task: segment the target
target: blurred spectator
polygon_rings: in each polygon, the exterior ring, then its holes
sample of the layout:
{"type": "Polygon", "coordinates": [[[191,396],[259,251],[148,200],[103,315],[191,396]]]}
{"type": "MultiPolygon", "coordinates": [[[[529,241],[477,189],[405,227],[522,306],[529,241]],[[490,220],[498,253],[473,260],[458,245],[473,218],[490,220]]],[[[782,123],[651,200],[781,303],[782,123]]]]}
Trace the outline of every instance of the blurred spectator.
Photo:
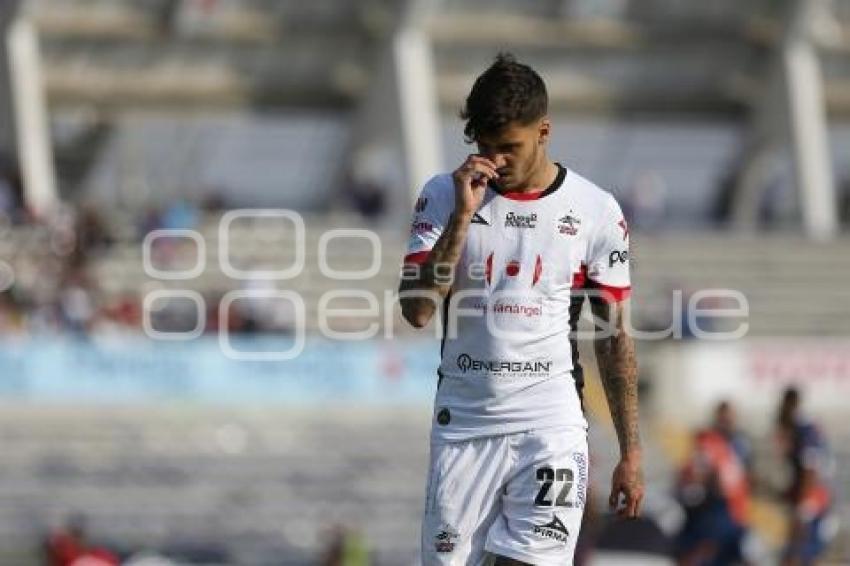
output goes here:
{"type": "Polygon", "coordinates": [[[226,200],[224,196],[225,191],[217,189],[212,189],[204,196],[199,208],[206,212],[217,212],[225,210],[227,207],[226,200]]]}
{"type": "Polygon", "coordinates": [[[371,220],[378,219],[383,216],[386,210],[386,201],[385,190],[376,183],[368,182],[362,183],[352,183],[349,195],[355,209],[365,218],[371,220]]]}
{"type": "Polygon", "coordinates": [[[677,498],[684,507],[686,514],[685,524],[677,540],[677,557],[679,565],[696,566],[721,566],[744,563],[742,544],[748,528],[749,484],[747,470],[750,454],[749,443],[736,428],[734,413],[729,403],[725,401],[717,405],[712,425],[696,434],[692,453],[679,474],[676,489],[677,498]]]}
{"type": "Polygon", "coordinates": [[[12,184],[13,180],[5,176],[0,176],[0,212],[8,217],[13,217],[16,207],[15,189],[12,184]]]}
{"type": "Polygon", "coordinates": [[[348,190],[343,196],[350,201],[353,207],[365,218],[372,221],[377,220],[385,214],[387,207],[387,173],[393,165],[394,157],[384,149],[370,146],[359,150],[352,157],[351,168],[347,185],[348,190]]]}
{"type": "Polygon", "coordinates": [[[6,336],[13,334],[18,334],[24,332],[25,328],[25,317],[22,311],[22,307],[13,293],[7,290],[0,293],[0,333],[6,336]]]}
{"type": "Polygon", "coordinates": [[[88,541],[84,517],[76,516],[70,519],[67,527],[58,529],[48,535],[45,547],[48,566],[111,566],[120,564],[119,558],[106,549],[92,544],[88,541]]]}
{"type": "Polygon", "coordinates": [[[723,227],[731,220],[738,187],[740,169],[742,162],[742,158],[738,155],[736,161],[728,166],[718,183],[718,192],[712,205],[711,214],[712,218],[718,226],[723,227]]]}
{"type": "Polygon", "coordinates": [[[832,495],[829,484],[830,466],[831,457],[820,429],[813,423],[803,418],[800,408],[801,398],[799,391],[792,386],[783,391],[778,413],[776,432],[776,442],[778,450],[790,468],[790,483],[782,495],[788,507],[789,540],[782,557],[782,566],[809,566],[815,564],[819,556],[824,552],[831,537],[831,511],[832,495]]]}
{"type": "Polygon", "coordinates": [[[200,214],[198,208],[193,204],[184,200],[178,200],[167,206],[160,216],[160,226],[165,229],[193,229],[198,225],[200,214]]]}
{"type": "Polygon", "coordinates": [[[356,531],[341,526],[337,526],[333,529],[329,545],[321,562],[322,566],[369,566],[371,562],[368,549],[362,535],[356,531]]]}
{"type": "Polygon", "coordinates": [[[91,205],[86,205],[80,209],[77,217],[75,226],[77,246],[79,253],[87,254],[100,251],[110,246],[113,241],[106,224],[97,208],[91,205]]]}
{"type": "Polygon", "coordinates": [[[83,264],[71,267],[62,282],[58,302],[61,319],[65,327],[72,332],[81,334],[87,332],[94,319],[95,307],[91,294],[91,284],[83,264]]]}
{"type": "Polygon", "coordinates": [[[113,337],[122,335],[138,333],[142,326],[142,312],[141,303],[138,297],[132,294],[124,294],[107,301],[99,310],[94,326],[94,332],[101,336],[113,337]]]}
{"type": "Polygon", "coordinates": [[[758,213],[759,227],[768,230],[776,228],[779,223],[781,214],[780,205],[786,188],[781,179],[773,178],[766,186],[761,194],[758,209],[758,213]]]}
{"type": "Polygon", "coordinates": [[[846,229],[850,229],[850,176],[845,176],[839,184],[839,219],[842,226],[846,229]]]}
{"type": "Polygon", "coordinates": [[[737,455],[740,461],[743,466],[748,478],[751,476],[753,457],[752,443],[748,435],[738,428],[736,415],[730,403],[726,400],[719,402],[715,410],[714,425],[714,429],[725,438],[737,455]]]}
{"type": "Polygon", "coordinates": [[[2,152],[0,155],[0,213],[5,215],[12,219],[16,219],[22,204],[23,184],[19,169],[11,156],[2,152]]]}
{"type": "Polygon", "coordinates": [[[296,320],[295,309],[291,301],[268,295],[276,293],[276,288],[273,282],[265,280],[250,280],[243,283],[243,288],[249,295],[235,303],[242,325],[239,330],[246,333],[268,332],[289,335],[294,332],[296,320]]]}
{"type": "Polygon", "coordinates": [[[153,206],[148,207],[142,216],[138,224],[140,240],[152,231],[162,229],[185,230],[196,228],[200,220],[201,211],[197,206],[185,200],[178,200],[168,205],[163,209],[153,206]]]}
{"type": "Polygon", "coordinates": [[[142,216],[138,224],[139,240],[143,239],[147,234],[155,230],[162,228],[161,215],[160,210],[154,206],[149,206],[142,216]]]}

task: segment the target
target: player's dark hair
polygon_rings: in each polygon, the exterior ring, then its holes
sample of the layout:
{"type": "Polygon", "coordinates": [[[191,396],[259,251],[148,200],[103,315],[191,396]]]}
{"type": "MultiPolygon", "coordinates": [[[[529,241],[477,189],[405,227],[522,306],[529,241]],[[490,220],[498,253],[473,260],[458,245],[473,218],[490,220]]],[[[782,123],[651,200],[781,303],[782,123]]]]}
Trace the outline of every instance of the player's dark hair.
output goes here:
{"type": "Polygon", "coordinates": [[[483,135],[496,134],[512,122],[527,125],[547,114],[548,106],[548,96],[545,84],[539,75],[529,66],[519,63],[511,53],[500,53],[493,64],[477,78],[468,96],[459,117],[467,121],[463,130],[467,142],[471,143],[483,135]]]}

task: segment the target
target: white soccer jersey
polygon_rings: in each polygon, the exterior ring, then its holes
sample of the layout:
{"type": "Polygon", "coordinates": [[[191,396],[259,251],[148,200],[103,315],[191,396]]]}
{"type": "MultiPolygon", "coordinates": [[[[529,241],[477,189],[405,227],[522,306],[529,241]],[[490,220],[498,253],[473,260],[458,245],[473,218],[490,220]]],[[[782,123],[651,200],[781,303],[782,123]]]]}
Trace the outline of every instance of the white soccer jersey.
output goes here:
{"type": "MultiPolygon", "coordinates": [[[[444,336],[432,438],[436,441],[450,441],[559,426],[586,426],[579,393],[583,380],[574,345],[568,337],[582,305],[577,290],[593,287],[602,290],[607,301],[620,301],[629,295],[628,227],[614,197],[579,175],[558,165],[560,174],[547,190],[536,193],[500,193],[488,187],[481,207],[474,216],[443,312],[444,336]]],[[[454,208],[454,185],[449,173],[433,177],[423,189],[416,205],[405,263],[422,263],[441,234],[454,208]]]]}

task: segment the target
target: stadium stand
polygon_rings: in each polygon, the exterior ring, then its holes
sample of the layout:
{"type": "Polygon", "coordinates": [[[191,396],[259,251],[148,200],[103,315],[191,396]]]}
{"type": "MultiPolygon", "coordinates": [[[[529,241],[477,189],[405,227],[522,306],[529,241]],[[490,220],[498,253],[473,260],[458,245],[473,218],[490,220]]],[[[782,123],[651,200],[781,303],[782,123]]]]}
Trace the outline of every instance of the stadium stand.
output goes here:
{"type": "MultiPolygon", "coordinates": [[[[634,237],[635,316],[641,322],[664,321],[670,314],[674,289],[686,293],[696,289],[715,288],[739,291],[746,295],[750,307],[749,322],[751,335],[794,336],[798,335],[843,336],[850,332],[850,314],[847,292],[842,283],[844,275],[850,277],[850,259],[843,251],[847,244],[842,240],[827,244],[815,244],[795,236],[750,237],[746,239],[716,236],[712,238],[684,235],[671,239],[638,234],[634,237]]],[[[142,250],[136,238],[117,245],[96,262],[95,272],[105,292],[118,294],[137,291],[145,276],[141,266],[142,250]]],[[[317,250],[320,235],[339,225],[337,220],[307,216],[306,262],[309,267],[302,276],[286,283],[285,288],[298,290],[312,310],[323,294],[338,287],[338,283],[319,274],[317,250]]],[[[353,288],[369,290],[379,297],[395,289],[403,248],[394,232],[378,231],[381,247],[379,275],[364,282],[354,282],[353,288]]],[[[213,216],[203,223],[199,231],[207,241],[207,272],[188,287],[203,292],[225,292],[235,285],[219,268],[218,241],[219,218],[213,216]]],[[[335,269],[356,271],[366,269],[374,259],[371,244],[360,238],[329,245],[328,264],[335,269]]],[[[284,238],[279,246],[261,247],[233,244],[238,255],[230,260],[237,265],[288,265],[294,257],[284,238]]],[[[274,241],[274,234],[253,234],[245,227],[233,226],[234,242],[274,241]]],[[[346,221],[346,228],[370,229],[368,225],[346,221]]],[[[195,254],[194,246],[188,246],[187,254],[195,254]]],[[[315,322],[317,317],[308,315],[307,320],[315,322]]]]}
{"type": "Polygon", "coordinates": [[[145,549],[160,550],[189,562],[217,550],[223,564],[315,564],[330,543],[333,529],[338,526],[362,530],[378,563],[412,563],[418,546],[418,525],[427,461],[426,444],[428,413],[423,410],[317,409],[292,407],[246,411],[195,409],[74,408],[35,410],[21,406],[4,408],[0,433],[7,453],[0,483],[0,560],[4,564],[36,563],[45,526],[60,524],[75,514],[82,514],[95,538],[126,555],[145,549]]]}

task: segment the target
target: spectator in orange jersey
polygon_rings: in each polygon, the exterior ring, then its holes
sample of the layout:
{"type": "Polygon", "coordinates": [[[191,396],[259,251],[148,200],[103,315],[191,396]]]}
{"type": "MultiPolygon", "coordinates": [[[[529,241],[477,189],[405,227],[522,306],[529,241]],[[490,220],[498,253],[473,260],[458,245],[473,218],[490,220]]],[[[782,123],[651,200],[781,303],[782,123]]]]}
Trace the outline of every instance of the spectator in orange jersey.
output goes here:
{"type": "Polygon", "coordinates": [[[736,430],[734,413],[729,403],[723,400],[716,408],[712,426],[696,433],[692,453],[680,472],[677,485],[677,497],[685,508],[686,520],[683,529],[677,538],[677,558],[680,565],[687,566],[716,566],[745,563],[742,551],[742,544],[748,528],[749,483],[748,476],[749,447],[744,436],[736,430]]]}

